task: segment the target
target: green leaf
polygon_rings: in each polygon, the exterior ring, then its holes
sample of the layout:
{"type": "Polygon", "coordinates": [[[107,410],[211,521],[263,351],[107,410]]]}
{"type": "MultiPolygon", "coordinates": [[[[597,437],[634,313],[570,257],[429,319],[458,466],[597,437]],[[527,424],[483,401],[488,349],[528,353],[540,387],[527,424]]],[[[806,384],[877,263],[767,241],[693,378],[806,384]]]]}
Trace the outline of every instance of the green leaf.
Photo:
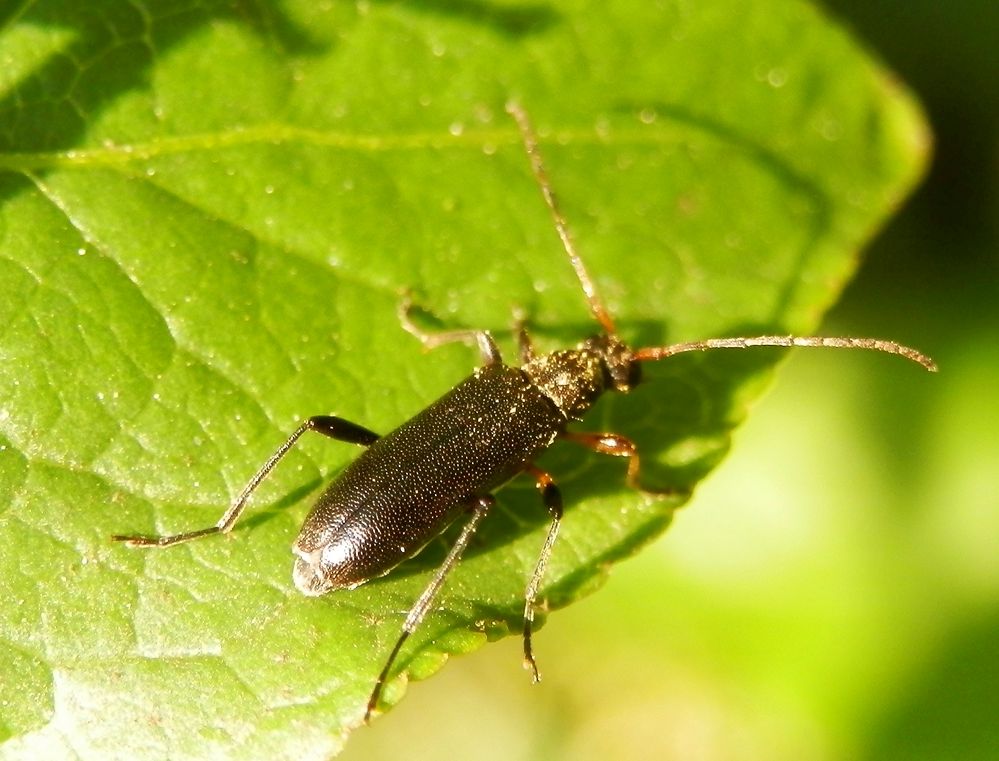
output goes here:
{"type": "MultiPolygon", "coordinates": [[[[427,354],[399,326],[394,309],[405,288],[445,327],[488,327],[512,358],[512,309],[523,308],[541,349],[570,345],[596,330],[549,220],[505,103],[518,98],[540,129],[543,156],[575,238],[626,340],[642,346],[721,335],[812,331],[857,264],[857,249],[915,182],[925,158],[927,134],[912,101],[838,30],[809,6],[794,2],[389,3],[67,2],[39,0],[0,10],[0,538],[0,738],[7,757],[324,757],[335,753],[355,725],[404,615],[445,553],[454,528],[413,560],[354,591],[307,599],[291,585],[289,546],[320,485],[357,454],[350,446],[306,439],[267,481],[233,534],[160,551],[135,551],[109,542],[111,533],[179,531],[211,525],[253,472],[306,415],[332,412],[385,433],[466,376],[477,357],[459,344],[427,354]]],[[[624,432],[641,446],[645,482],[689,491],[717,462],[780,351],[681,357],[648,369],[649,381],[630,395],[602,400],[584,427],[624,432]]],[[[406,679],[429,676],[446,658],[518,629],[524,589],[548,524],[529,478],[508,485],[428,619],[403,651],[384,701],[398,701],[406,679]]],[[[663,531],[680,499],[651,499],[624,488],[624,464],[563,445],[541,459],[561,485],[568,508],[542,593],[554,609],[598,587],[610,564],[663,531]]]]}

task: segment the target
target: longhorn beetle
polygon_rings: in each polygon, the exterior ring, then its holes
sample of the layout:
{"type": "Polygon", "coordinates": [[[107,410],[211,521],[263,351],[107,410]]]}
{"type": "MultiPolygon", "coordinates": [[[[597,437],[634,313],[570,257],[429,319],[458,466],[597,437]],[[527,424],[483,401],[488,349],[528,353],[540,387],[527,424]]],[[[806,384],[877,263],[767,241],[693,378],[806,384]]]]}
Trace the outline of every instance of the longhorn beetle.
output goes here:
{"type": "Polygon", "coordinates": [[[456,330],[435,334],[424,333],[410,321],[408,299],[399,307],[402,326],[429,348],[455,341],[478,344],[484,366],[385,437],[336,416],[314,416],[303,422],[258,470],[215,526],[168,536],[113,536],[132,547],[163,547],[231,530],[257,487],[307,430],[367,448],[323,492],[306,519],[295,542],[294,584],[304,595],[317,596],[338,589],[354,587],[386,573],[421,549],[463,513],[470,514],[453,547],[405,618],[400,635],[375,682],[363,716],[367,722],[378,705],[383,686],[405,641],[416,629],[495,500],[491,493],[520,472],[533,476],[552,520],[525,593],[523,637],[525,667],[539,680],[531,639],[535,599],[558,532],[563,510],[561,493],[553,478],[533,464],[536,457],[559,438],[574,441],[598,453],[628,457],[627,483],[639,488],[639,457],[634,443],[620,434],[572,432],[567,425],[581,418],[605,391],[628,392],[640,381],[640,364],[691,351],[762,346],[859,348],[899,355],[935,372],[935,362],[917,350],[890,341],[867,338],[775,336],[717,338],[634,349],[624,343],[577,252],[543,166],[535,134],[523,109],[513,102],[506,107],[518,125],[529,162],[567,256],[601,332],[568,349],[538,356],[523,325],[518,328],[521,367],[506,366],[491,335],[485,330],[456,330]]]}

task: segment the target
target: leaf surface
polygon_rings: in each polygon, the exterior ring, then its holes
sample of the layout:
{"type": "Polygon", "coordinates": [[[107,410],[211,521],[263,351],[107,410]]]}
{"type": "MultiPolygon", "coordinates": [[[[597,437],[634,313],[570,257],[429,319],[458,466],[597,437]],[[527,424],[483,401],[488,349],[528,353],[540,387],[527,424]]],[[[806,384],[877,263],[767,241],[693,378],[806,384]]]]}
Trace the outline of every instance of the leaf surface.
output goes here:
{"type": "MultiPolygon", "coordinates": [[[[66,2],[37,0],[0,11],[0,540],[0,737],[5,757],[152,758],[323,758],[334,754],[360,719],[368,693],[407,611],[446,551],[453,530],[385,578],[319,599],[303,598],[291,584],[289,546],[320,485],[356,456],[351,446],[305,439],[265,484],[233,534],[161,551],[131,551],[108,540],[113,533],[182,531],[212,524],[254,471],[305,416],[333,413],[386,433],[468,374],[477,357],[459,344],[427,354],[400,327],[394,310],[407,288],[440,327],[487,327],[513,358],[512,310],[524,310],[540,349],[567,346],[596,331],[538,192],[505,103],[514,97],[532,114],[551,178],[576,241],[625,339],[639,346],[723,335],[813,331],[857,264],[857,250],[915,182],[926,154],[926,131],[913,104],[847,37],[809,6],[795,2],[423,3],[66,2]]],[[[625,433],[640,445],[646,484],[688,492],[718,461],[780,351],[681,357],[651,368],[634,394],[602,400],[581,427],[625,433]]],[[[524,588],[548,524],[532,483],[522,477],[508,486],[427,621],[404,650],[384,699],[399,700],[405,679],[432,674],[447,657],[519,628],[524,588]]],[[[610,565],[665,529],[681,498],[652,499],[624,488],[624,463],[559,444],[539,462],[561,485],[568,508],[542,593],[554,609],[597,587],[610,565]]]]}

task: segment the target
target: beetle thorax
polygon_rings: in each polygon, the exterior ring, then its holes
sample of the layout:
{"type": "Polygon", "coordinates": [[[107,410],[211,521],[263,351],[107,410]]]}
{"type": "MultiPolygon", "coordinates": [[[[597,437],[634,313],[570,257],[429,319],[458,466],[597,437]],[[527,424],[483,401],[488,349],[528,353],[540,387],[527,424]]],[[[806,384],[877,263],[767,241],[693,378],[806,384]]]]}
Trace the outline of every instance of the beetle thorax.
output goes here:
{"type": "Polygon", "coordinates": [[[524,365],[522,369],[539,389],[569,418],[579,420],[604,392],[610,390],[626,392],[638,381],[638,364],[634,361],[631,350],[615,336],[601,335],[586,340],[571,350],[563,350],[536,357],[524,365]]]}

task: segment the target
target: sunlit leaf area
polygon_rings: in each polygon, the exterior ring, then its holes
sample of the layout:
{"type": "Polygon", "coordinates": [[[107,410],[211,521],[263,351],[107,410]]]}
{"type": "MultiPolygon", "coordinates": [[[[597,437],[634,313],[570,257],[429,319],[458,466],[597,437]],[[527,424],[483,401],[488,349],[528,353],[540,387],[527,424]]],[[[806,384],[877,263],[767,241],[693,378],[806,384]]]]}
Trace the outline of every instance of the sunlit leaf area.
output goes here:
{"type": "Polygon", "coordinates": [[[0,8],[0,759],[682,759],[691,761],[996,758],[999,584],[997,287],[999,96],[988,75],[997,10],[983,0],[962,4],[765,0],[538,2],[515,0],[275,0],[12,0],[0,8]],[[559,441],[535,462],[560,485],[565,517],[540,590],[535,645],[543,680],[535,686],[520,665],[524,590],[548,531],[549,515],[529,474],[507,483],[422,625],[400,651],[371,724],[363,723],[366,702],[407,613],[458,535],[460,521],[385,576],[320,597],[304,597],[293,585],[291,543],[321,489],[357,456],[357,447],[308,433],[264,482],[232,532],[164,549],[129,549],[111,535],[175,533],[213,525],[253,474],[307,416],[334,414],[385,434],[453,387],[482,361],[474,347],[452,342],[429,352],[400,325],[397,308],[406,297],[426,330],[489,329],[508,364],[520,363],[515,321],[522,318],[540,353],[568,347],[600,331],[568,262],[510,114],[514,101],[530,116],[560,209],[622,339],[636,347],[734,335],[868,335],[913,345],[935,357],[940,373],[876,352],[809,349],[717,350],[648,363],[634,392],[605,396],[572,430],[623,434],[641,451],[641,483],[664,497],[627,488],[626,462],[559,441]]]}

